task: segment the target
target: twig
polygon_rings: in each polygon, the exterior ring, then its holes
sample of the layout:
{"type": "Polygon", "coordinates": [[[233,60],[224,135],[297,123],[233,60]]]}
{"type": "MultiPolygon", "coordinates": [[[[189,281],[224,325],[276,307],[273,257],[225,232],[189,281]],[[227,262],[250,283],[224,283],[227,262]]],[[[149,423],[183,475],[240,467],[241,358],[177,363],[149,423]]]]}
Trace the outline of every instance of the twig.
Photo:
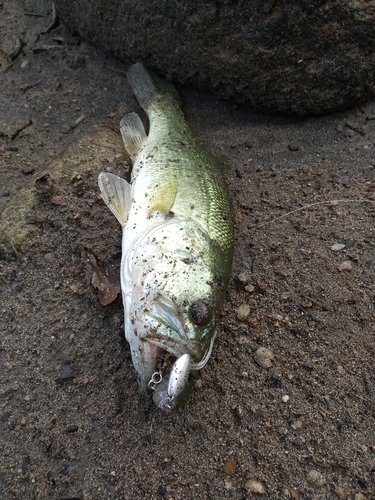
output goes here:
{"type": "Polygon", "coordinates": [[[71,124],[70,128],[73,129],[77,127],[78,125],[84,121],[86,117],[84,116],[86,115],[81,115],[75,122],[71,124]]]}
{"type": "Polygon", "coordinates": [[[12,61],[16,59],[18,57],[21,52],[24,45],[24,43],[22,40],[18,39],[18,43],[19,42],[15,48],[15,49],[11,55],[9,56],[11,57],[12,61]]]}
{"type": "Polygon", "coordinates": [[[51,32],[54,29],[58,27],[60,23],[60,19],[57,17],[54,2],[52,2],[52,22],[45,31],[41,32],[41,34],[47,34],[51,32]]]}
{"type": "Polygon", "coordinates": [[[49,50],[57,48],[61,49],[61,46],[59,45],[52,45],[42,44],[44,45],[40,45],[32,47],[32,50],[35,54],[38,53],[49,50]]]}
{"type": "Polygon", "coordinates": [[[39,82],[29,84],[25,84],[20,87],[19,86],[19,90],[24,91],[24,92],[31,88],[33,88],[39,85],[40,84],[40,80],[39,82]]]}
{"type": "Polygon", "coordinates": [[[317,317],[310,309],[306,308],[305,308],[298,302],[296,302],[296,304],[301,311],[309,316],[314,322],[318,322],[319,321],[317,317]]]}
{"type": "Polygon", "coordinates": [[[13,243],[12,242],[11,240],[10,243],[10,244],[18,260],[22,260],[19,253],[18,252],[15,247],[13,243]]]}
{"type": "Polygon", "coordinates": [[[31,125],[32,125],[33,121],[30,119],[27,123],[18,128],[11,136],[10,134],[10,140],[14,140],[19,134],[21,132],[25,129],[31,125]]]}
{"type": "Polygon", "coordinates": [[[117,73],[119,73],[125,75],[127,72],[126,71],[115,67],[110,65],[107,65],[107,68],[117,73]]]}
{"type": "Polygon", "coordinates": [[[78,119],[73,122],[65,132],[65,133],[69,133],[70,131],[74,129],[81,123],[86,119],[86,117],[85,115],[81,115],[78,119]]]}

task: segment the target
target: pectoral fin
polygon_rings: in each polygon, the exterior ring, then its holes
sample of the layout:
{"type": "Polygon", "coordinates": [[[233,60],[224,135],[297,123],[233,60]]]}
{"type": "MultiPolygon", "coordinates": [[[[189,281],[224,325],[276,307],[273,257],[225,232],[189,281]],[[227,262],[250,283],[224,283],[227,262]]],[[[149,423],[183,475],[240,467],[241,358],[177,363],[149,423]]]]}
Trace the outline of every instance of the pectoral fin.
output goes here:
{"type": "Polygon", "coordinates": [[[132,187],[127,181],[111,173],[106,173],[102,172],[99,176],[98,181],[99,186],[103,200],[118,220],[123,227],[125,226],[128,216],[130,208],[132,196],[132,187]]]}
{"type": "Polygon", "coordinates": [[[133,112],[128,114],[121,120],[120,125],[120,129],[121,133],[124,143],[126,149],[133,162],[147,137],[143,124],[140,118],[136,113],[133,112]]]}
{"type": "Polygon", "coordinates": [[[149,216],[155,211],[159,211],[168,214],[172,211],[173,204],[174,204],[178,189],[178,183],[175,178],[171,178],[166,181],[155,186],[149,203],[149,216]]]}

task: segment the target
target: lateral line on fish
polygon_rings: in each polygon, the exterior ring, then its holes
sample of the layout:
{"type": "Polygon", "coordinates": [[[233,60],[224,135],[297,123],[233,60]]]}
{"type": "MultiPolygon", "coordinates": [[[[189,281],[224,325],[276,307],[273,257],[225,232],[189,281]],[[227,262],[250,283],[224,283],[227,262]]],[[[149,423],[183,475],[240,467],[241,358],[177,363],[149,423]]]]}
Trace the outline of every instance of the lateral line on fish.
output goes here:
{"type": "Polygon", "coordinates": [[[340,200],[329,200],[317,202],[300,207],[275,218],[260,225],[255,227],[249,228],[236,234],[240,235],[249,232],[257,230],[273,223],[288,216],[300,211],[316,206],[326,204],[352,203],[375,203],[375,200],[363,199],[344,199],[340,200]]]}

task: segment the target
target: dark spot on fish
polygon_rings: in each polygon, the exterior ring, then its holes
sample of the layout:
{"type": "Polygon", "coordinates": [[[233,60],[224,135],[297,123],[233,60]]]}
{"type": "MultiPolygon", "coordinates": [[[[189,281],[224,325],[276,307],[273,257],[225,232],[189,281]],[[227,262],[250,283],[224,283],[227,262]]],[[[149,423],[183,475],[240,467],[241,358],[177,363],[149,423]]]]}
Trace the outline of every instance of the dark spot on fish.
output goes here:
{"type": "Polygon", "coordinates": [[[223,281],[221,276],[220,273],[216,272],[215,271],[214,278],[215,283],[221,286],[223,281]]]}

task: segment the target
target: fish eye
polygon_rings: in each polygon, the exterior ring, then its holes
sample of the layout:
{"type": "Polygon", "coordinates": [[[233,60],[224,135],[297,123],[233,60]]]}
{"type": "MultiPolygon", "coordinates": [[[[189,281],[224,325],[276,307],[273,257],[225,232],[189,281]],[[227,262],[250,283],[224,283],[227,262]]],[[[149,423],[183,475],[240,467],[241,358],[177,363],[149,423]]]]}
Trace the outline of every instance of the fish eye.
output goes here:
{"type": "Polygon", "coordinates": [[[192,322],[199,326],[205,326],[211,321],[212,317],[212,308],[203,302],[198,301],[193,303],[190,307],[189,312],[189,317],[192,322]]]}

